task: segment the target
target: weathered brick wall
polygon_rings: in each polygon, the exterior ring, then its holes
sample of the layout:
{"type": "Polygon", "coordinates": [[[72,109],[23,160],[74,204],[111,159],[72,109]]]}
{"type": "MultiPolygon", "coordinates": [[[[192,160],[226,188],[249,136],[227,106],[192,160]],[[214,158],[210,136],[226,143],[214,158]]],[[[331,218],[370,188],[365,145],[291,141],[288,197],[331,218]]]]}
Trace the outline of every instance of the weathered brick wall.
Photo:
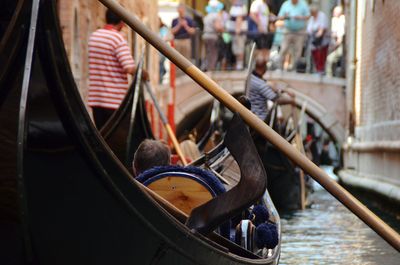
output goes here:
{"type": "Polygon", "coordinates": [[[398,140],[400,133],[400,127],[395,125],[400,122],[400,69],[399,65],[400,59],[400,24],[396,22],[400,13],[400,1],[387,1],[378,0],[374,1],[366,1],[364,20],[362,26],[362,43],[360,73],[361,87],[360,116],[358,133],[361,140],[369,141],[398,140]],[[388,127],[387,130],[382,130],[381,125],[388,127]],[[375,1],[375,7],[370,6],[375,1]]]}
{"type": "Polygon", "coordinates": [[[356,120],[355,138],[347,143],[344,154],[345,172],[349,173],[350,177],[341,179],[347,184],[378,193],[400,203],[400,98],[400,25],[397,21],[400,11],[400,1],[377,0],[373,1],[365,0],[358,0],[357,35],[357,59],[355,92],[354,96],[356,120]]]}
{"type": "MultiPolygon", "coordinates": [[[[74,75],[79,87],[79,89],[84,100],[86,102],[88,83],[88,66],[87,45],[90,34],[97,29],[103,26],[105,22],[105,12],[106,8],[97,0],[58,0],[58,9],[65,45],[74,75]]],[[[120,0],[119,2],[154,31],[158,32],[158,4],[156,0],[120,0]]],[[[158,78],[158,54],[154,48],[150,48],[146,59],[147,69],[150,74],[152,82],[156,85],[158,78]]],[[[125,27],[124,31],[132,49],[132,53],[141,51],[145,42],[140,36],[134,37],[134,34],[130,28],[125,27]],[[134,41],[136,40],[138,46],[134,50],[134,41]]],[[[137,58],[140,56],[136,54],[137,58]]]]}

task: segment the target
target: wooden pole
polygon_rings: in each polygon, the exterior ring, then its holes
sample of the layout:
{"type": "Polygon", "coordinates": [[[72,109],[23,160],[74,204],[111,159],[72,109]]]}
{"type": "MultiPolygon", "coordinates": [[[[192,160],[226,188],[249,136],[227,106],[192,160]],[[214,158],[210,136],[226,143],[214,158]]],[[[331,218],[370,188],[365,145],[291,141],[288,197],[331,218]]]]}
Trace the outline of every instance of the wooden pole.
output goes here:
{"type": "MultiPolygon", "coordinates": [[[[299,121],[296,107],[292,106],[291,105],[291,109],[293,120],[293,122],[295,126],[295,142],[297,150],[298,150],[303,154],[305,154],[303,143],[303,140],[300,133],[300,125],[299,121]]],[[[301,210],[304,210],[306,206],[306,194],[305,179],[305,175],[303,170],[301,170],[299,175],[300,185],[300,204],[301,210]]]]}
{"type": "Polygon", "coordinates": [[[229,94],[210,78],[196,67],[182,55],[168,45],[155,33],[151,31],[141,22],[136,17],[132,15],[114,0],[99,0],[107,7],[120,16],[122,20],[176,65],[213,96],[234,112],[238,112],[246,123],[266,139],[298,165],[351,211],[369,226],[379,235],[397,250],[400,251],[400,235],[390,227],[347,191],[342,187],[331,179],[325,172],[314,164],[304,155],[298,151],[254,114],[229,94]]]}
{"type": "Polygon", "coordinates": [[[184,166],[188,164],[186,159],[182,151],[174,133],[168,121],[159,104],[152,91],[149,81],[146,81],[145,84],[146,89],[148,92],[154,104],[154,105],[158,112],[161,120],[166,130],[169,137],[172,142],[174,147],[184,166]]]}
{"type": "MultiPolygon", "coordinates": [[[[171,60],[170,65],[170,87],[168,97],[168,117],[169,123],[174,134],[176,133],[175,120],[175,110],[176,90],[176,82],[175,84],[176,76],[176,68],[173,62],[171,60]]],[[[174,42],[175,41],[171,40],[171,47],[174,48],[174,42]]]]}

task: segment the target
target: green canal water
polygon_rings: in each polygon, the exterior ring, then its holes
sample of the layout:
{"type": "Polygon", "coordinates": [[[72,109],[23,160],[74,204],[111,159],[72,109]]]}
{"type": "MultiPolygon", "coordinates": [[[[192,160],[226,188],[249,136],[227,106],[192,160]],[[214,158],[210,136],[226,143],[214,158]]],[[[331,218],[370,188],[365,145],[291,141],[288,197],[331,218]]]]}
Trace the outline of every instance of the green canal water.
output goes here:
{"type": "MultiPolygon", "coordinates": [[[[400,253],[395,250],[333,197],[329,193],[322,189],[318,189],[310,195],[311,206],[303,211],[298,211],[288,214],[281,215],[282,227],[282,249],[280,263],[282,265],[299,265],[320,264],[333,265],[337,264],[356,265],[400,265],[400,253]]],[[[392,226],[396,230],[400,233],[400,213],[392,215],[380,210],[377,206],[372,203],[367,201],[367,206],[392,226]]]]}

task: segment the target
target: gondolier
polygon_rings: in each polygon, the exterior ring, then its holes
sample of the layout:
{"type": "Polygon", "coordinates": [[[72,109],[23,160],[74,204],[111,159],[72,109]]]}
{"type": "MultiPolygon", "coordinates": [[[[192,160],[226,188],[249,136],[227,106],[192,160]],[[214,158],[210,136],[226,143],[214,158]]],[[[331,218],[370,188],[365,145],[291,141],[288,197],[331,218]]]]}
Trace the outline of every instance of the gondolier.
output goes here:
{"type": "MultiPolygon", "coordinates": [[[[92,108],[94,120],[98,130],[104,125],[115,109],[117,109],[125,96],[128,86],[128,79],[127,74],[135,74],[136,67],[126,40],[120,32],[125,25],[118,16],[109,10],[106,10],[106,25],[102,28],[97,30],[90,36],[89,43],[89,88],[88,105],[92,108]]],[[[147,73],[144,73],[144,78],[148,79],[147,73]]]]}
{"type": "Polygon", "coordinates": [[[267,103],[268,100],[275,101],[280,105],[291,104],[295,104],[294,98],[294,94],[288,91],[283,90],[281,91],[286,93],[279,95],[279,91],[275,88],[267,84],[267,83],[263,76],[267,70],[267,61],[263,56],[259,55],[256,60],[255,68],[250,77],[249,94],[249,99],[251,103],[251,111],[257,115],[260,119],[265,120],[267,116],[268,112],[267,103]]]}

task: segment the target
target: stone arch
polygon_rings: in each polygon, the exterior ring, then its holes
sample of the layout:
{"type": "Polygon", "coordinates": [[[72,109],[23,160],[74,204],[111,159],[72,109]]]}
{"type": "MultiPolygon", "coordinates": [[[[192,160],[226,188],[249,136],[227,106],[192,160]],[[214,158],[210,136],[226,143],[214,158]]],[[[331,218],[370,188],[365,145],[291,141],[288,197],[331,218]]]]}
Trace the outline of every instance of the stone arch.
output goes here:
{"type": "Polygon", "coordinates": [[[335,117],[335,116],[330,113],[325,107],[320,104],[315,100],[300,92],[293,89],[292,90],[296,95],[296,104],[298,108],[301,108],[306,101],[307,103],[306,110],[305,110],[308,115],[313,119],[331,136],[333,140],[341,146],[345,139],[345,129],[335,117]]]}
{"type": "MultiPolygon", "coordinates": [[[[185,126],[185,120],[189,119],[194,112],[200,113],[204,107],[209,105],[212,103],[213,97],[199,86],[187,76],[184,76],[177,79],[177,93],[187,94],[186,98],[181,98],[176,105],[176,112],[175,116],[176,120],[177,128],[185,126]]],[[[340,147],[345,139],[345,128],[330,111],[317,101],[304,93],[292,88],[288,88],[296,94],[296,106],[301,109],[304,102],[307,102],[306,113],[318,123],[332,138],[340,147]]],[[[244,93],[244,87],[245,73],[236,73],[210,73],[212,78],[231,95],[238,95],[244,93]]]]}

